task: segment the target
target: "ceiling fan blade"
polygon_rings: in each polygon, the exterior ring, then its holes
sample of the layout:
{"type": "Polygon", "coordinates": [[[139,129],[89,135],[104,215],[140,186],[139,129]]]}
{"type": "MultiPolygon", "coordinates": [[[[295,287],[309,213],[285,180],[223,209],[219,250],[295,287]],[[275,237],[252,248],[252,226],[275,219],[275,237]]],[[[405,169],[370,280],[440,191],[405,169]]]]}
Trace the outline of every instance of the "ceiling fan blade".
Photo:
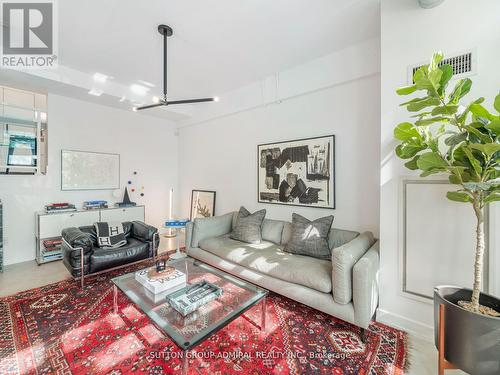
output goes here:
{"type": "Polygon", "coordinates": [[[201,98],[199,99],[191,99],[183,100],[171,101],[167,101],[167,105],[184,104],[188,104],[205,102],[209,102],[216,101],[216,99],[214,98],[201,98]]]}
{"type": "Polygon", "coordinates": [[[161,103],[150,104],[152,105],[147,105],[139,107],[136,108],[137,111],[142,110],[153,108],[161,106],[165,106],[167,104],[164,102],[159,102],[161,103]]]}

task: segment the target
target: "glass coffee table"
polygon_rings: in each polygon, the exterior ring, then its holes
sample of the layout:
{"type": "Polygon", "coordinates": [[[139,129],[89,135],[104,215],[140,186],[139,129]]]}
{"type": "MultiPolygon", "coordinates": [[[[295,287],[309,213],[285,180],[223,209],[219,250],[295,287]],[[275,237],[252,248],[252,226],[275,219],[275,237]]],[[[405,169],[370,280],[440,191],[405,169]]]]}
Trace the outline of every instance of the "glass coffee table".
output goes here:
{"type": "Polygon", "coordinates": [[[135,280],[135,271],[112,279],[114,286],[114,309],[117,314],[117,294],[119,289],[164,332],[184,351],[184,369],[187,370],[187,357],[186,352],[202,342],[211,335],[227,325],[232,321],[260,302],[261,306],[261,316],[260,329],[265,332],[266,318],[266,297],[268,291],[195,259],[189,257],[176,260],[170,260],[167,264],[185,273],[189,284],[202,281],[207,281],[220,287],[223,291],[223,295],[208,303],[184,317],[169,305],[164,295],[154,295],[135,280]]]}

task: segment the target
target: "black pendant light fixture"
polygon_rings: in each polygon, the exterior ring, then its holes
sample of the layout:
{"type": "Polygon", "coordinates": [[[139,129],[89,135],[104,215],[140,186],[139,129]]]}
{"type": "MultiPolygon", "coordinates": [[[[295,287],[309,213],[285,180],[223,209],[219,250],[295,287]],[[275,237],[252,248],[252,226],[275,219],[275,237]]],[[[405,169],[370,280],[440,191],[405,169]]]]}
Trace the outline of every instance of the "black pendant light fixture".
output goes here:
{"type": "Polygon", "coordinates": [[[163,97],[156,103],[135,108],[134,107],[134,111],[143,110],[162,106],[166,106],[180,104],[188,104],[206,102],[218,101],[217,97],[208,98],[190,99],[171,101],[168,100],[167,95],[167,41],[168,37],[172,36],[173,32],[172,28],[166,25],[158,25],[158,31],[163,37],[164,44],[163,65],[164,73],[163,82],[163,97]]]}

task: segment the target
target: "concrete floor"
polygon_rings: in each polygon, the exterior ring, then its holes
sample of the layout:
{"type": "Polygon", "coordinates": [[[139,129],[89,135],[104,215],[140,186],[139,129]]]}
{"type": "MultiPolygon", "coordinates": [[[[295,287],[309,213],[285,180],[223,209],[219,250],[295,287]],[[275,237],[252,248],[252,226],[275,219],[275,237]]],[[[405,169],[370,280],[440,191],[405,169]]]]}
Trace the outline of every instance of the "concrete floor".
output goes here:
{"type": "MultiPolygon", "coordinates": [[[[4,273],[0,273],[0,297],[7,296],[25,290],[38,287],[63,280],[71,276],[64,266],[61,261],[57,261],[38,266],[35,261],[31,261],[8,266],[5,267],[4,273]]],[[[410,360],[410,368],[407,374],[412,375],[433,375],[437,374],[437,352],[433,343],[410,335],[409,340],[410,352],[409,356],[410,360]]],[[[175,239],[170,239],[162,238],[162,242],[160,248],[160,253],[169,252],[176,248],[176,244],[175,239]]],[[[465,373],[458,370],[447,370],[446,375],[460,375],[465,373]]]]}

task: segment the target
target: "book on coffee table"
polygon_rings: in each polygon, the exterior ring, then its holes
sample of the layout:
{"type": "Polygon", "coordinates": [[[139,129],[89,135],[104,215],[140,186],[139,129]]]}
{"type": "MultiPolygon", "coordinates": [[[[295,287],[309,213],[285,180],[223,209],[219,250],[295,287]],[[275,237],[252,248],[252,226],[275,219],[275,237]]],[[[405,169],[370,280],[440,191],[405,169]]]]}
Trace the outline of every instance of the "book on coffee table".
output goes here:
{"type": "Polygon", "coordinates": [[[150,271],[155,270],[155,266],[135,272],[135,280],[145,287],[148,290],[154,294],[158,294],[182,284],[185,284],[187,280],[185,274],[179,270],[175,269],[171,272],[166,273],[162,278],[150,271]],[[154,274],[153,278],[149,276],[154,274]]]}

